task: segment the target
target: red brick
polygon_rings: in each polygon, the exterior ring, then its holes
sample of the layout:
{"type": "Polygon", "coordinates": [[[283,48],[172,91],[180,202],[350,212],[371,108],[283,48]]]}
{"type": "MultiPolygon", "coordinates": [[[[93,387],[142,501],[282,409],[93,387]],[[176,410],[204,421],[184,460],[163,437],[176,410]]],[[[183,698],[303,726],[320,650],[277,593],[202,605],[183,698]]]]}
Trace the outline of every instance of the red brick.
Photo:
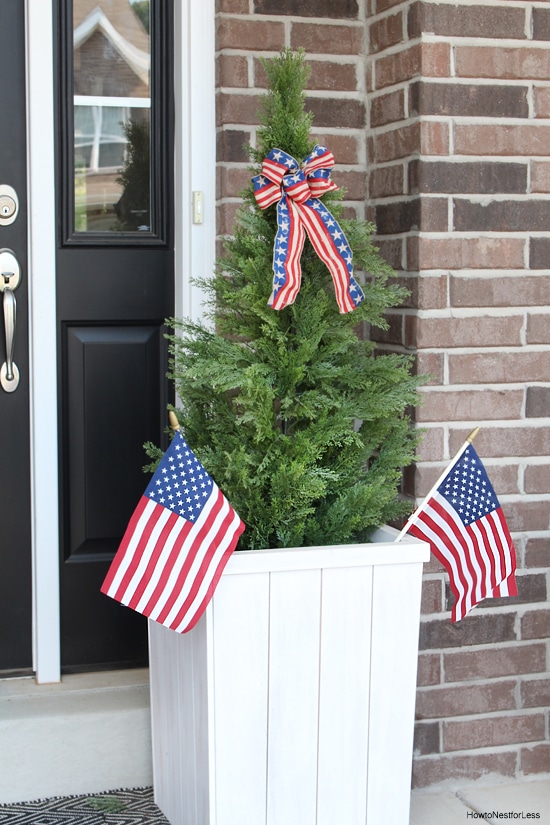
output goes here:
{"type": "MultiPolygon", "coordinates": [[[[525,194],[527,190],[527,176],[528,166],[526,162],[515,163],[502,161],[458,162],[424,160],[416,159],[409,162],[409,190],[411,194],[418,192],[422,193],[477,194],[525,194]]],[[[550,188],[550,163],[548,173],[548,184],[550,188]]]]}
{"type": "Polygon", "coordinates": [[[409,308],[432,309],[442,309],[447,307],[447,301],[448,279],[446,275],[439,274],[434,276],[416,277],[402,277],[398,278],[399,285],[405,287],[409,292],[409,296],[404,301],[402,306],[409,308]]]}
{"type": "Polygon", "coordinates": [[[535,707],[540,707],[547,708],[550,704],[550,678],[532,679],[522,681],[520,686],[521,694],[522,707],[528,708],[535,707]]]}
{"type": "Polygon", "coordinates": [[[217,232],[221,235],[233,235],[234,230],[236,215],[240,207],[240,203],[224,203],[217,206],[217,232]]]}
{"type": "Polygon", "coordinates": [[[370,127],[373,128],[387,124],[397,122],[403,120],[405,116],[405,94],[403,88],[386,94],[379,95],[371,99],[370,106],[370,127]]]}
{"type": "Polygon", "coordinates": [[[216,0],[216,12],[227,13],[248,14],[249,10],[249,0],[216,0]]]}
{"type": "Polygon", "coordinates": [[[259,121],[259,113],[261,95],[253,94],[248,95],[235,93],[230,93],[220,92],[217,97],[217,119],[218,125],[231,124],[247,124],[256,125],[259,121]]]}
{"type": "Polygon", "coordinates": [[[531,191],[534,193],[550,193],[550,162],[540,161],[531,161],[531,191]]]}
{"type": "Polygon", "coordinates": [[[436,753],[440,752],[440,722],[428,722],[426,723],[416,723],[414,732],[413,752],[415,756],[419,756],[436,753]]]}
{"type": "Polygon", "coordinates": [[[419,264],[420,260],[420,238],[414,235],[406,238],[406,269],[409,271],[418,272],[420,268],[419,264]]]}
{"type": "Polygon", "coordinates": [[[550,155],[550,132],[545,125],[530,125],[526,124],[514,125],[500,123],[496,125],[460,124],[455,125],[455,153],[469,155],[486,155],[489,147],[492,156],[510,155],[535,156],[545,156],[550,155]]]}
{"type": "Polygon", "coordinates": [[[418,450],[417,457],[419,461],[430,461],[442,459],[443,453],[444,429],[435,427],[428,429],[423,435],[422,441],[418,450]]]}
{"type": "MultiPolygon", "coordinates": [[[[453,203],[454,208],[453,213],[454,229],[458,231],[475,231],[479,232],[492,231],[498,232],[527,231],[538,232],[545,231],[550,223],[550,202],[545,199],[536,199],[532,197],[528,200],[524,199],[495,200],[488,202],[479,203],[466,198],[454,198],[453,203]]],[[[543,268],[549,266],[548,245],[545,246],[543,268]]],[[[533,239],[534,245],[542,239],[533,239]]]]}
{"type": "Polygon", "coordinates": [[[359,100],[337,97],[332,98],[326,97],[307,97],[305,109],[314,115],[314,122],[318,127],[327,128],[335,127],[340,129],[343,123],[347,128],[354,129],[364,128],[365,123],[365,108],[363,102],[359,100]]]}
{"type": "Polygon", "coordinates": [[[527,419],[538,418],[547,418],[550,407],[550,387],[540,386],[528,386],[526,390],[526,410],[525,414],[527,419]]]}
{"type": "Polygon", "coordinates": [[[424,232],[443,232],[447,231],[449,222],[448,215],[448,209],[449,203],[447,198],[431,197],[420,196],[420,229],[424,232]]]}
{"type": "Polygon", "coordinates": [[[325,134],[321,132],[313,135],[314,140],[319,144],[328,146],[335,158],[336,170],[339,164],[356,164],[361,163],[359,147],[359,141],[361,138],[347,135],[325,134]]]}
{"type": "Polygon", "coordinates": [[[511,710],[516,709],[515,689],[517,683],[513,680],[506,681],[494,681],[483,684],[462,686],[425,688],[417,691],[416,708],[416,715],[418,719],[440,718],[494,712],[501,710],[511,710]]]}
{"type": "Polygon", "coordinates": [[[421,45],[421,64],[423,77],[448,77],[450,73],[451,44],[445,42],[433,43],[424,41],[421,45]]]}
{"type": "Polygon", "coordinates": [[[419,269],[446,269],[457,270],[483,268],[496,269],[522,269],[524,265],[524,258],[525,240],[516,238],[498,238],[481,237],[477,238],[445,238],[441,239],[421,238],[418,245],[419,269]]]}
{"type": "Polygon", "coordinates": [[[425,615],[442,612],[443,608],[443,588],[441,580],[424,580],[422,587],[421,614],[425,615]]]}
{"type": "Polygon", "coordinates": [[[373,54],[394,45],[401,43],[403,39],[403,15],[401,11],[395,14],[386,16],[379,19],[370,25],[369,29],[370,39],[370,53],[373,54]]]}
{"type": "Polygon", "coordinates": [[[349,18],[354,19],[358,17],[358,0],[254,0],[254,12],[258,14],[283,15],[289,15],[309,17],[349,18]]]}
{"type": "Polygon", "coordinates": [[[377,58],[374,65],[375,89],[381,89],[411,79],[420,74],[422,54],[420,44],[416,44],[412,46],[407,46],[403,50],[377,58]]]}
{"type": "Polygon", "coordinates": [[[441,671],[440,654],[436,653],[434,654],[426,654],[418,656],[417,684],[419,687],[439,684],[441,680],[441,671]]]}
{"type": "Polygon", "coordinates": [[[443,751],[469,750],[484,747],[492,747],[523,742],[541,741],[545,737],[545,718],[543,713],[525,715],[482,718],[465,721],[443,722],[443,751]]]}
{"type": "Polygon", "coordinates": [[[244,88],[248,87],[248,62],[246,57],[242,56],[220,54],[216,61],[216,78],[217,86],[228,87],[237,87],[244,88]]]}
{"type": "Polygon", "coordinates": [[[253,20],[238,18],[219,17],[217,21],[217,49],[221,50],[226,48],[247,49],[257,53],[258,49],[269,51],[279,51],[285,44],[285,28],[283,22],[263,20],[253,20]]]}
{"type": "Polygon", "coordinates": [[[525,15],[523,9],[501,7],[496,16],[494,6],[472,5],[453,5],[416,2],[412,5],[409,15],[408,33],[411,38],[419,37],[425,32],[451,37],[472,37],[525,39],[525,15]]]}
{"type": "Polygon", "coordinates": [[[536,40],[550,40],[550,17],[548,9],[536,8],[533,8],[533,38],[536,40]]]}
{"type": "Polygon", "coordinates": [[[489,774],[495,777],[515,777],[517,758],[515,751],[480,754],[473,754],[445,757],[441,755],[434,757],[414,758],[413,763],[413,788],[421,788],[440,783],[451,778],[456,782],[463,780],[475,780],[485,777],[489,774]]]}
{"type": "Polygon", "coordinates": [[[234,162],[249,162],[249,156],[245,145],[250,145],[251,137],[250,132],[236,129],[224,129],[218,131],[217,140],[217,158],[219,161],[234,162]]]}
{"type": "Polygon", "coordinates": [[[340,63],[328,61],[308,61],[311,71],[310,78],[308,82],[308,88],[314,90],[345,91],[355,91],[358,85],[357,70],[357,64],[353,63],[340,63]]]}
{"type": "Polygon", "coordinates": [[[550,464],[545,464],[543,465],[538,465],[528,466],[525,471],[524,483],[526,493],[543,493],[550,492],[550,464]]]}
{"type": "Polygon", "coordinates": [[[424,422],[505,419],[516,419],[521,417],[523,401],[523,390],[499,390],[482,389],[484,390],[434,391],[423,391],[422,396],[422,403],[417,412],[417,421],[424,422]]]}
{"type": "Polygon", "coordinates": [[[416,345],[420,348],[442,348],[486,346],[520,346],[523,321],[523,315],[501,317],[481,316],[462,318],[418,318],[416,328],[416,345]]]}
{"type": "Polygon", "coordinates": [[[403,246],[403,242],[401,238],[387,240],[377,239],[376,244],[382,257],[395,269],[397,270],[401,269],[402,264],[403,246]]]}
{"type": "Polygon", "coordinates": [[[448,122],[428,121],[421,121],[421,143],[420,150],[423,155],[448,155],[450,150],[450,134],[448,122]]]}
{"type": "Polygon", "coordinates": [[[238,197],[241,191],[250,184],[250,173],[249,169],[245,169],[232,167],[225,167],[223,166],[218,168],[218,198],[234,197],[238,197]]]}
{"type": "Polygon", "coordinates": [[[550,316],[548,313],[540,314],[533,314],[528,314],[527,321],[527,344],[550,344],[550,316]]]}
{"type": "Polygon", "coordinates": [[[447,619],[437,619],[421,621],[420,627],[419,646],[420,651],[435,650],[502,642],[516,642],[515,613],[482,614],[478,611],[474,611],[458,623],[452,623],[447,619]]]}
{"type": "Polygon", "coordinates": [[[364,201],[366,196],[366,177],[364,171],[342,171],[335,169],[332,176],[335,183],[341,188],[345,190],[344,195],[345,200],[357,200],[364,201]]]}
{"type": "Polygon", "coordinates": [[[550,560],[550,539],[546,538],[528,538],[525,549],[525,567],[532,568],[547,568],[550,560]]]}
{"type": "Polygon", "coordinates": [[[546,638],[550,637],[550,610],[533,610],[525,613],[521,619],[521,639],[531,639],[546,638]]]}
{"type": "Polygon", "coordinates": [[[499,648],[482,648],[478,650],[462,651],[444,653],[443,662],[444,682],[450,682],[469,681],[475,679],[485,679],[532,673],[540,673],[546,671],[546,644],[530,644],[513,646],[509,645],[499,648]]]}
{"type": "Polygon", "coordinates": [[[372,339],[379,343],[383,343],[402,344],[403,340],[403,318],[402,314],[396,313],[386,313],[385,318],[388,327],[384,329],[371,330],[371,335],[372,339]]]}
{"type": "Polygon", "coordinates": [[[437,82],[414,81],[409,87],[410,101],[410,111],[411,115],[432,116],[524,118],[529,117],[528,90],[527,85],[505,87],[501,85],[480,84],[475,83],[437,82]]]}
{"type": "Polygon", "coordinates": [[[532,748],[523,748],[521,751],[521,770],[526,775],[538,773],[545,773],[550,772],[550,743],[546,743],[532,748]]]}
{"type": "Polygon", "coordinates": [[[550,529],[550,501],[522,501],[514,502],[502,502],[502,508],[509,527],[511,532],[518,532],[542,530],[550,529]]]}
{"type": "Polygon", "coordinates": [[[404,190],[404,168],[402,164],[394,164],[390,166],[378,167],[371,172],[369,178],[369,196],[372,198],[385,197],[402,194],[404,190]]]}
{"type": "Polygon", "coordinates": [[[550,117],[550,89],[543,87],[534,87],[534,109],[536,118],[546,118],[550,117]]]}
{"type": "Polygon", "coordinates": [[[375,136],[375,153],[377,162],[382,163],[406,157],[411,155],[419,150],[420,142],[420,123],[414,123],[375,136]]]}
{"type": "Polygon", "coordinates": [[[385,11],[402,2],[402,0],[374,0],[375,9],[375,13],[377,14],[383,11],[385,11]]]}
{"type": "Polygon", "coordinates": [[[482,307],[486,306],[495,307],[543,306],[547,304],[550,291],[550,277],[543,275],[523,275],[519,277],[474,277],[452,276],[450,282],[451,307],[482,307]]]}
{"type": "Polygon", "coordinates": [[[503,383],[533,381],[546,381],[550,373],[550,351],[532,352],[499,352],[488,351],[473,354],[449,355],[449,374],[451,383],[503,383]]]}
{"type": "Polygon", "coordinates": [[[485,45],[481,47],[475,46],[457,46],[455,59],[456,73],[458,77],[467,77],[501,79],[536,79],[547,80],[550,76],[550,55],[546,46],[541,48],[523,47],[516,48],[504,47],[491,47],[485,45]]]}
{"type": "Polygon", "coordinates": [[[433,353],[418,351],[415,356],[414,370],[415,374],[422,376],[425,387],[434,386],[441,386],[444,382],[444,375],[445,361],[443,353],[433,353]]]}
{"type": "Polygon", "coordinates": [[[291,32],[291,47],[295,49],[303,47],[308,54],[346,54],[355,56],[363,53],[363,25],[338,25],[303,23],[293,22],[291,32]]]}

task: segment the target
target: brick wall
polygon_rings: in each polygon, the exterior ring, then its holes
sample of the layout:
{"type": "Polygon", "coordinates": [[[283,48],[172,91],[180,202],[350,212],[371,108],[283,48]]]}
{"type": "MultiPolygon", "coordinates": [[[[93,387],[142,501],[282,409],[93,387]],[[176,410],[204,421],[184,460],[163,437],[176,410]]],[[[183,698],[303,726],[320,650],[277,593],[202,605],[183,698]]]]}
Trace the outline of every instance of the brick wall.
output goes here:
{"type": "Polygon", "coordinates": [[[450,779],[458,784],[487,775],[530,776],[550,771],[548,645],[550,610],[547,602],[550,512],[550,424],[550,220],[550,107],[550,10],[531,3],[447,4],[377,2],[368,23],[370,47],[369,195],[384,252],[412,291],[408,307],[392,314],[383,345],[416,351],[420,369],[434,375],[417,418],[427,430],[419,464],[408,488],[422,497],[475,424],[483,426],[476,443],[502,503],[516,543],[520,567],[518,599],[488,600],[458,625],[450,625],[448,578],[433,560],[425,575],[420,646],[414,781],[420,787],[450,779]]]}
{"type": "Polygon", "coordinates": [[[347,189],[346,203],[356,214],[376,219],[381,249],[412,293],[407,305],[389,315],[390,330],[380,338],[380,346],[416,353],[419,370],[433,374],[417,419],[426,430],[418,467],[407,480],[409,492],[422,497],[475,424],[483,426],[476,443],[502,503],[516,543],[519,565],[518,598],[486,602],[461,623],[450,625],[448,581],[434,561],[426,568],[420,646],[414,781],[417,787],[447,781],[460,784],[488,775],[532,777],[550,772],[549,673],[550,606],[547,601],[550,529],[550,109],[550,7],[521,0],[495,0],[485,5],[353,0],[218,0],[218,201],[220,233],[231,232],[239,191],[248,181],[248,160],[242,144],[255,141],[257,104],[266,80],[257,57],[274,55],[282,46],[305,47],[312,69],[308,105],[315,113],[315,136],[336,154],[335,180],[347,189]]]}

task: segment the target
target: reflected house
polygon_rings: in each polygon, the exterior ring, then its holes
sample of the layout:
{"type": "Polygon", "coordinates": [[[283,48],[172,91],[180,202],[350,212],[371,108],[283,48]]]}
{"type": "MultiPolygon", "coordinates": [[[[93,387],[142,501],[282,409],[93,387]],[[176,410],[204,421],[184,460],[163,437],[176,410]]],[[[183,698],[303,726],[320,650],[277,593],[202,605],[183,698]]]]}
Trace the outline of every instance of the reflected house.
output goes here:
{"type": "MultiPolygon", "coordinates": [[[[74,0],[74,124],[75,148],[75,230],[80,231],[113,231],[149,229],[149,173],[150,43],[149,34],[136,8],[126,0],[74,0]]],[[[149,6],[141,2],[140,8],[149,6]]]]}

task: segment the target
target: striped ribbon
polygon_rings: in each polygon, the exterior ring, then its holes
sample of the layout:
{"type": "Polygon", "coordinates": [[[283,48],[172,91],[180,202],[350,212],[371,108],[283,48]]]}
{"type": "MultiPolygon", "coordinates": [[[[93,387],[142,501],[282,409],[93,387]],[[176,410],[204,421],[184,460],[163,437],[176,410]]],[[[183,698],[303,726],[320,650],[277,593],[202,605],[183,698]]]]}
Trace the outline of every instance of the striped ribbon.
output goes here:
{"type": "Polygon", "coordinates": [[[338,188],[330,177],[334,162],[334,155],[324,146],[316,145],[301,165],[289,154],[279,149],[272,149],[263,161],[261,174],[252,178],[256,202],[263,210],[277,202],[278,227],[274,245],[273,264],[273,291],[267,304],[278,311],[294,302],[301,285],[301,255],[307,234],[318,256],[327,266],[333,279],[337,302],[341,313],[351,312],[364,301],[364,294],[353,275],[352,252],[344,233],[335,218],[319,199],[325,193],[338,188]]]}

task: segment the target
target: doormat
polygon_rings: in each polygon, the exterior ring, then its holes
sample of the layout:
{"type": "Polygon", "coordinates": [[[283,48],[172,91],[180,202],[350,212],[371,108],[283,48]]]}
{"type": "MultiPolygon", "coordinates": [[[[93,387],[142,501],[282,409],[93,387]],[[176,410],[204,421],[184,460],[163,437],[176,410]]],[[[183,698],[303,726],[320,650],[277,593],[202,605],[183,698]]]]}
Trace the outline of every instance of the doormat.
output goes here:
{"type": "Polygon", "coordinates": [[[116,790],[108,792],[81,796],[59,797],[37,801],[0,805],[0,825],[170,825],[154,802],[152,788],[138,788],[129,790],[116,790]]]}

